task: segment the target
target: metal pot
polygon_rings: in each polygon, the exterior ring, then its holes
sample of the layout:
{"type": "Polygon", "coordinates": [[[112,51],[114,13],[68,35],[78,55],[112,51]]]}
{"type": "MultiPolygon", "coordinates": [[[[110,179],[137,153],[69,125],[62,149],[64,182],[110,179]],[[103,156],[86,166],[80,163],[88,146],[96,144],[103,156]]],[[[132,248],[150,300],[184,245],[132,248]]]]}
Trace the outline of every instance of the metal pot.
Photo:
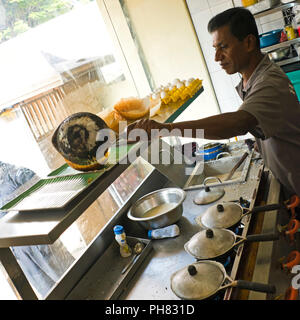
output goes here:
{"type": "Polygon", "coordinates": [[[228,255],[232,249],[246,241],[249,242],[270,241],[279,240],[279,233],[262,234],[254,235],[249,235],[246,237],[242,237],[237,235],[233,232],[227,229],[206,229],[208,230],[203,230],[195,234],[184,246],[185,250],[194,257],[199,260],[216,259],[222,259],[225,254],[228,255]]]}
{"type": "Polygon", "coordinates": [[[226,202],[214,205],[209,208],[202,215],[197,217],[196,221],[201,227],[206,228],[230,228],[236,226],[244,216],[252,213],[277,210],[283,207],[281,204],[272,204],[264,206],[255,207],[251,210],[244,208],[239,204],[234,202],[226,202]]]}
{"type": "Polygon", "coordinates": [[[290,47],[284,47],[286,48],[281,48],[276,50],[269,53],[269,56],[271,60],[278,61],[288,57],[290,53],[290,47]]]}
{"type": "Polygon", "coordinates": [[[219,291],[231,287],[236,287],[249,290],[268,293],[275,293],[276,289],[274,285],[263,284],[241,280],[234,280],[228,276],[224,267],[221,263],[209,260],[196,262],[177,271],[171,277],[171,289],[180,299],[201,300],[209,298],[216,294],[219,291]]]}
{"type": "Polygon", "coordinates": [[[160,228],[176,223],[181,217],[183,213],[183,206],[182,204],[185,199],[186,195],[185,191],[179,188],[165,188],[150,193],[144,196],[134,203],[130,209],[127,215],[129,219],[140,223],[147,230],[160,228]]]}
{"type": "Polygon", "coordinates": [[[217,143],[209,143],[204,145],[196,152],[195,153],[196,156],[199,155],[204,157],[204,161],[208,161],[216,159],[217,155],[223,151],[224,149],[224,144],[219,143],[215,142],[217,143]]]}

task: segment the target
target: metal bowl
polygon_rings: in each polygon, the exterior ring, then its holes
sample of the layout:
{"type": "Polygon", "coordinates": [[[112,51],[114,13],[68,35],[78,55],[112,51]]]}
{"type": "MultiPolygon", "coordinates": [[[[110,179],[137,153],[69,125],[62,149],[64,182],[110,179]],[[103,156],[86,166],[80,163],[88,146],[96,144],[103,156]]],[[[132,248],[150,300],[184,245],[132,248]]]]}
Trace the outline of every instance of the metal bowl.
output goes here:
{"type": "Polygon", "coordinates": [[[139,222],[144,228],[148,230],[160,228],[176,223],[181,217],[183,213],[183,208],[182,204],[186,196],[185,191],[179,188],[165,188],[150,193],[144,196],[134,203],[128,212],[127,216],[131,220],[139,222]]]}
{"type": "Polygon", "coordinates": [[[286,48],[281,48],[276,50],[269,53],[269,56],[271,60],[278,61],[288,57],[290,53],[290,47],[284,47],[286,48]]]}

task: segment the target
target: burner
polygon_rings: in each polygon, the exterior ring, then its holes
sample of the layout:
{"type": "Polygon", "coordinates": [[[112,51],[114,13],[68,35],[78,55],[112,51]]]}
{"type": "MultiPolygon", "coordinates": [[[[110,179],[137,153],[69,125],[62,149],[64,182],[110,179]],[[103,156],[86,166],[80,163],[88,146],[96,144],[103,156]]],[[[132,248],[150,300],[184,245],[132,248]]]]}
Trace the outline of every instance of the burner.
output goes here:
{"type": "Polygon", "coordinates": [[[242,235],[243,229],[244,229],[244,225],[242,223],[236,227],[233,231],[236,235],[242,235]]]}
{"type": "Polygon", "coordinates": [[[239,201],[240,205],[244,208],[249,208],[250,204],[250,202],[249,201],[244,199],[241,197],[240,197],[239,201]]]}

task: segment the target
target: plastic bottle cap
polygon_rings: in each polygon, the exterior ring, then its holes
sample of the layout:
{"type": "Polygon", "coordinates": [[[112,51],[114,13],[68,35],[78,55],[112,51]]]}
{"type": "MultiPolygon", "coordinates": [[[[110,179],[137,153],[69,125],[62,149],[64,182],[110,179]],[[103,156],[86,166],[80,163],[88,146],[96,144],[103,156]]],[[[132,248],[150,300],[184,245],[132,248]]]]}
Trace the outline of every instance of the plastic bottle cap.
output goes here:
{"type": "Polygon", "coordinates": [[[114,233],[117,234],[121,234],[125,231],[124,230],[123,226],[119,225],[116,225],[113,230],[114,230],[114,233]]]}

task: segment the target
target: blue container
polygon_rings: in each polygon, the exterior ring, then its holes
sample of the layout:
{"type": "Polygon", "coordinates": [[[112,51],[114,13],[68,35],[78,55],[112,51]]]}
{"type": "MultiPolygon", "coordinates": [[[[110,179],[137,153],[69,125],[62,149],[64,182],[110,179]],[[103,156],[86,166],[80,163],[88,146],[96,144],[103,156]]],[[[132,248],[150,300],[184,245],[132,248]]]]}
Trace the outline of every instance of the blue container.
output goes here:
{"type": "Polygon", "coordinates": [[[276,29],[259,35],[260,41],[260,48],[262,48],[274,45],[280,42],[280,40],[282,29],[276,29]]]}
{"type": "Polygon", "coordinates": [[[208,143],[203,146],[203,149],[199,150],[198,149],[198,154],[204,157],[204,161],[207,161],[216,159],[217,155],[222,152],[223,152],[224,146],[223,144],[219,143],[208,143]]]}
{"type": "Polygon", "coordinates": [[[294,87],[299,101],[300,101],[300,70],[296,70],[298,71],[295,71],[287,73],[286,74],[292,83],[294,87]]]}

